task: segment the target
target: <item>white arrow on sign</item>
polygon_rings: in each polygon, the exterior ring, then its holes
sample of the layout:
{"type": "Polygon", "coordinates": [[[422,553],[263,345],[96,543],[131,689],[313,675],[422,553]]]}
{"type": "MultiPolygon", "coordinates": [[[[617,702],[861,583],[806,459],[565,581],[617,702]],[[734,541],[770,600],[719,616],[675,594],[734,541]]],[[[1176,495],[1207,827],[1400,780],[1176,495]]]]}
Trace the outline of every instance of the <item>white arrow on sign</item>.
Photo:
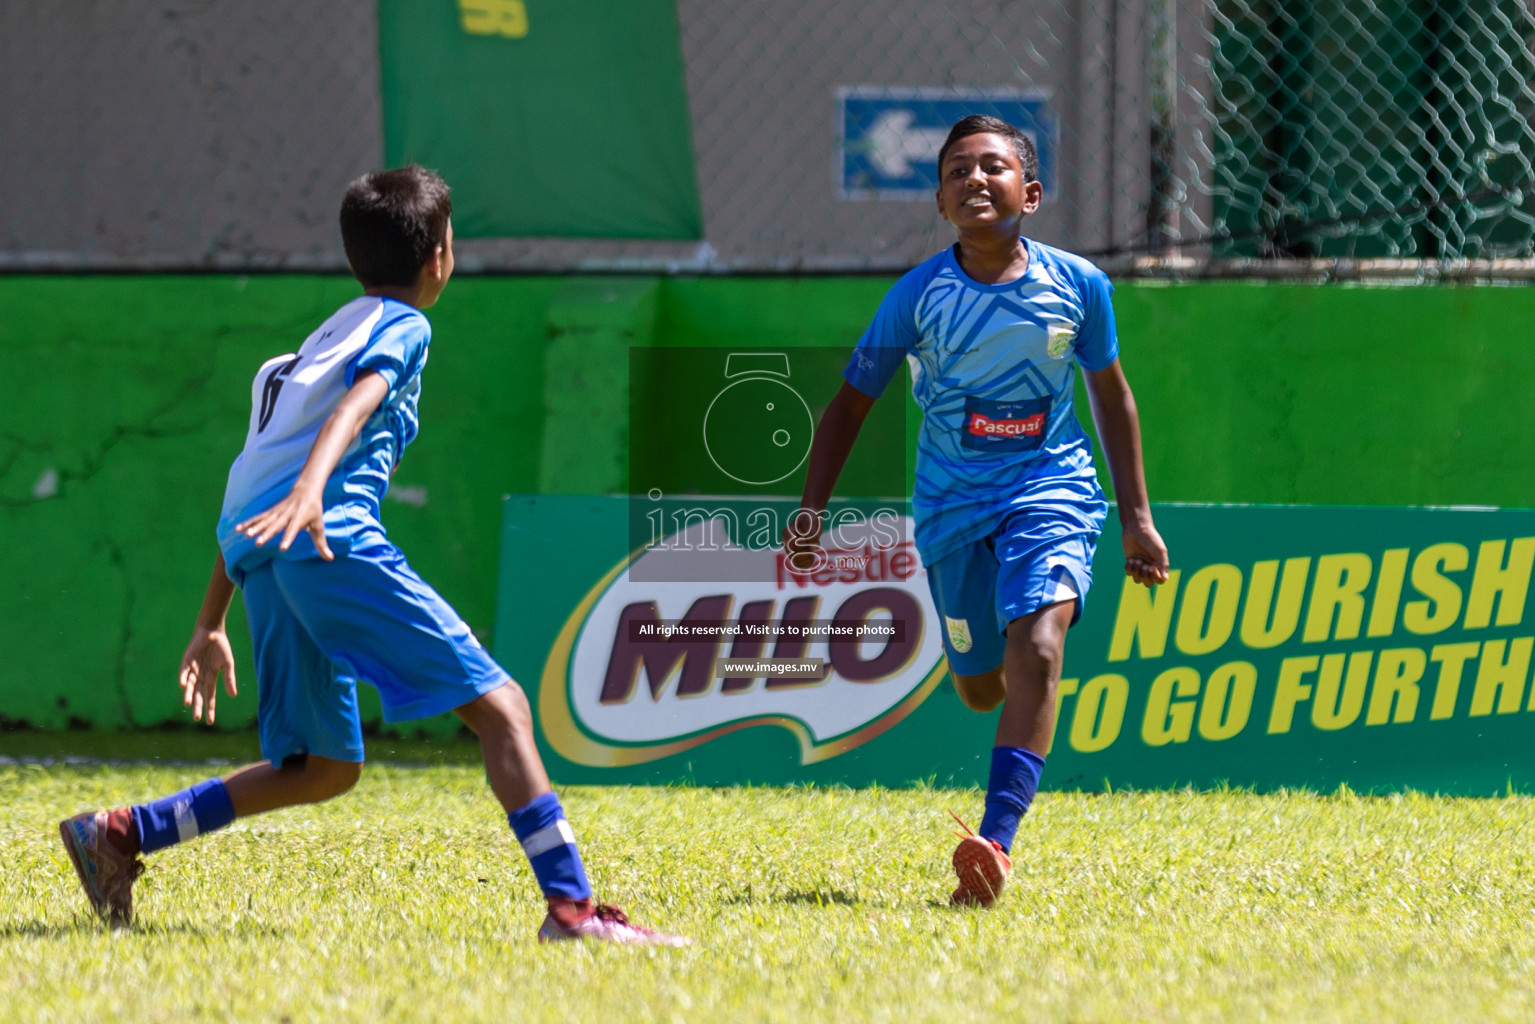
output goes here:
{"type": "Polygon", "coordinates": [[[915,115],[911,110],[894,109],[882,113],[873,124],[865,137],[870,160],[881,175],[888,178],[905,178],[914,175],[912,162],[934,162],[950,129],[944,128],[912,128],[915,115]]]}

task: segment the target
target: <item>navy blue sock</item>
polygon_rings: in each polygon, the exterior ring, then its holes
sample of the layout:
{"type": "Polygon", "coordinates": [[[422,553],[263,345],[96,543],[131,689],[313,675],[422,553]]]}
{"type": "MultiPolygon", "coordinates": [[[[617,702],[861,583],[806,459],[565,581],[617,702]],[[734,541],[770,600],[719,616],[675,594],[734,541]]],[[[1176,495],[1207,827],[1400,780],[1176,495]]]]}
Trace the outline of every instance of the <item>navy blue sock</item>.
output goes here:
{"type": "Polygon", "coordinates": [[[235,812],[223,779],[213,778],[162,799],[132,807],[131,811],[143,853],[151,853],[226,826],[235,820],[235,812]]]}
{"type": "Polygon", "coordinates": [[[551,792],[537,798],[526,806],[508,815],[508,821],[527,855],[542,892],[546,895],[580,899],[590,898],[592,891],[571,830],[557,796],[551,792]]]}
{"type": "Polygon", "coordinates": [[[1009,853],[1021,819],[1028,809],[1035,795],[1045,759],[1023,748],[998,746],[993,748],[991,766],[984,815],[978,832],[981,837],[995,842],[1009,853]]]}

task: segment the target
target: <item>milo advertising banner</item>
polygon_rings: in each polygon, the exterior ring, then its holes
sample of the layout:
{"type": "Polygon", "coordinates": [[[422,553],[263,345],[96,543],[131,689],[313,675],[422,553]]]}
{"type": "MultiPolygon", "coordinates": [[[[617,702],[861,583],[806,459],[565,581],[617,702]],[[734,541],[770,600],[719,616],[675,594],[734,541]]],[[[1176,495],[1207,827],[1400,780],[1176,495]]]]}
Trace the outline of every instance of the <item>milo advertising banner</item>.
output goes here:
{"type": "MultiPolygon", "coordinates": [[[[1069,633],[1056,736],[1043,782],[1053,788],[1215,786],[1403,789],[1490,795],[1535,784],[1535,689],[1531,685],[1535,614],[1528,599],[1535,558],[1535,513],[1522,510],[1157,506],[1155,518],[1172,554],[1172,578],[1154,591],[1127,583],[1112,516],[1099,549],[1083,618],[1069,633]]],[[[539,496],[507,498],[495,653],[530,693],[541,749],[556,780],[573,783],[843,783],[851,785],[984,784],[996,716],[967,712],[947,680],[940,629],[903,505],[869,499],[832,507],[824,563],[812,574],[790,572],[776,544],[794,502],[670,497],[655,489],[631,498],[539,496]]]]}

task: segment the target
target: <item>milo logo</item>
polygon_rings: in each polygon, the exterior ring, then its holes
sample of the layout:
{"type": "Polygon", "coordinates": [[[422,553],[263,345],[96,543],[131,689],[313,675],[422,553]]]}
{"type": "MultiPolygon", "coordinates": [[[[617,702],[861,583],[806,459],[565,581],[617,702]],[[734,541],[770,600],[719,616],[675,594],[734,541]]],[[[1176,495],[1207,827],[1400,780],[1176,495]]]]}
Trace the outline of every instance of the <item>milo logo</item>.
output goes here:
{"type": "Polygon", "coordinates": [[[567,620],[546,663],[540,687],[538,712],[547,741],[566,759],[589,766],[634,765],[676,754],[750,726],[785,728],[799,739],[802,763],[820,762],[863,744],[898,723],[933,692],[945,671],[941,636],[923,572],[909,542],[882,542],[875,536],[844,548],[827,547],[827,559],[812,574],[791,571],[777,550],[706,544],[710,524],[698,523],[614,567],[590,591],[567,620]],[[658,582],[644,570],[647,559],[672,557],[680,550],[721,561],[713,578],[734,583],[698,582],[710,573],[694,572],[687,582],[658,582]]]}

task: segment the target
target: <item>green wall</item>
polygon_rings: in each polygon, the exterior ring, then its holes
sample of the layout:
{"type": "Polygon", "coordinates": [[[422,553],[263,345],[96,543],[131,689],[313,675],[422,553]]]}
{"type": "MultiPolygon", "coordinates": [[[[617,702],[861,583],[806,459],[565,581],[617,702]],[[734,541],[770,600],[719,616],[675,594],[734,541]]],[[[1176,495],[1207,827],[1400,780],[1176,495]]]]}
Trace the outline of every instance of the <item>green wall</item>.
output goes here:
{"type": "MultiPolygon", "coordinates": [[[[0,625],[0,725],[23,722],[42,727],[154,725],[182,716],[174,672],[217,549],[212,534],[227,466],[244,440],[251,376],[265,357],[295,348],[312,327],[358,290],[350,280],[331,277],[0,277],[0,398],[0,625]]],[[[1535,504],[1535,423],[1526,382],[1535,378],[1535,289],[1329,287],[1211,283],[1169,286],[1123,284],[1116,294],[1125,367],[1141,409],[1148,476],[1155,501],[1399,504],[1535,504]]],[[[460,278],[431,313],[436,333],[422,400],[423,428],[394,481],[385,517],[394,540],[487,641],[493,619],[501,495],[524,492],[598,493],[623,486],[627,396],[624,351],[631,345],[852,345],[891,281],[882,278],[686,279],[460,278]]],[[[221,707],[220,725],[241,726],[254,720],[254,679],[242,620],[231,623],[247,693],[221,707]]]]}
{"type": "Polygon", "coordinates": [[[1535,502],[1535,416],[1531,415],[1529,382],[1535,369],[1535,288],[1362,288],[1286,285],[1205,284],[1170,287],[1123,286],[1116,293],[1125,368],[1141,409],[1148,475],[1155,500],[1372,505],[1479,504],[1529,507],[1535,502]]]}

